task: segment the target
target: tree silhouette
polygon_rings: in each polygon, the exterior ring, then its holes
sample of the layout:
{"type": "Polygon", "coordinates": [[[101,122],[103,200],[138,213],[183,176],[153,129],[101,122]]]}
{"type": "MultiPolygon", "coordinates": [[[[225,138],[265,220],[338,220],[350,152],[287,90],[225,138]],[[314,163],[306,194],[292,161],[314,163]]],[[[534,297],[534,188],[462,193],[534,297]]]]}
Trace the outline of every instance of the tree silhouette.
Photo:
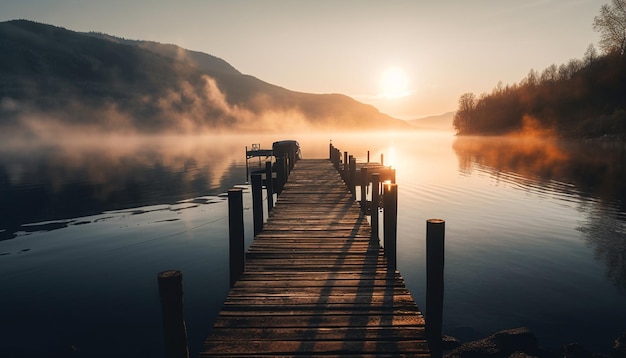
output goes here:
{"type": "Polygon", "coordinates": [[[599,47],[606,53],[618,53],[624,55],[626,48],[626,0],[612,0],[611,4],[606,4],[602,5],[599,16],[594,17],[593,30],[600,32],[600,38],[599,47]]]}
{"type": "Polygon", "coordinates": [[[476,99],[474,94],[469,92],[462,95],[459,99],[459,107],[454,117],[453,122],[454,127],[458,129],[462,133],[469,133],[472,131],[471,127],[472,113],[475,107],[476,99]]]}

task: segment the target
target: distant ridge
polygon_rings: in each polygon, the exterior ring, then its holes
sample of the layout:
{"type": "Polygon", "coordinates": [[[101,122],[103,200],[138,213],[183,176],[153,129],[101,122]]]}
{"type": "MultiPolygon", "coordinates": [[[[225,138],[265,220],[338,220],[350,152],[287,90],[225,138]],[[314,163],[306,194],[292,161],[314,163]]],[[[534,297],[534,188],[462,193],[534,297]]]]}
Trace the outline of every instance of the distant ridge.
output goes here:
{"type": "Polygon", "coordinates": [[[401,129],[411,128],[405,122],[382,113],[375,108],[340,94],[310,94],[291,91],[242,73],[222,59],[200,52],[187,50],[172,44],[123,39],[95,32],[81,33],[54,26],[23,20],[0,22],[0,127],[5,131],[11,129],[32,130],[51,123],[116,131],[160,132],[167,131],[186,133],[235,130],[240,131],[281,131],[314,130],[319,131],[401,129]]]}
{"type": "Polygon", "coordinates": [[[453,120],[455,113],[454,111],[451,112],[447,112],[443,114],[424,117],[412,120],[409,120],[406,122],[420,129],[433,130],[439,130],[454,131],[453,120]]]}

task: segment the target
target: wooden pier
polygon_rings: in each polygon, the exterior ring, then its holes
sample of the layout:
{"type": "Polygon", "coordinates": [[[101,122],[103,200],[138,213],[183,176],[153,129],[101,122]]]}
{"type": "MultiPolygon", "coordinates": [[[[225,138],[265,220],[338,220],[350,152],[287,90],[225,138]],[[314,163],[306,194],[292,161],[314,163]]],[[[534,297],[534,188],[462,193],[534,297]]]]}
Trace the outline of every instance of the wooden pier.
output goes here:
{"type": "Polygon", "coordinates": [[[369,357],[392,356],[430,356],[425,334],[425,321],[398,271],[389,265],[377,238],[373,239],[368,221],[331,161],[322,159],[298,161],[261,232],[257,234],[246,255],[245,271],[233,286],[199,357],[232,356],[242,357],[277,356],[358,356],[369,357]]]}

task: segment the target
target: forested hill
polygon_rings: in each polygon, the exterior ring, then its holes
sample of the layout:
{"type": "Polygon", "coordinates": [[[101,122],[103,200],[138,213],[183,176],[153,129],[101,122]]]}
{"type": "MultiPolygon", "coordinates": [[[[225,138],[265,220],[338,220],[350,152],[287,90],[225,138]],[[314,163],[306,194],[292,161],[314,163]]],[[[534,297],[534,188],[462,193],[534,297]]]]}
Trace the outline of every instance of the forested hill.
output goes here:
{"type": "Polygon", "coordinates": [[[149,132],[191,132],[225,130],[270,130],[274,131],[409,128],[405,122],[381,113],[375,108],[340,94],[310,94],[291,91],[241,73],[222,59],[203,53],[186,50],[177,46],[145,41],[132,41],[96,33],[80,33],[57,27],[24,20],[0,22],[0,128],[5,134],[8,129],[28,129],[69,124],[74,128],[87,127],[98,129],[149,132]]]}
{"type": "Polygon", "coordinates": [[[454,126],[459,134],[479,134],[496,135],[512,133],[531,133],[567,137],[592,138],[605,136],[626,139],[626,56],[619,53],[597,56],[591,45],[583,60],[574,60],[559,66],[553,65],[540,72],[533,70],[518,84],[504,86],[500,83],[490,94],[484,94],[478,97],[471,93],[463,94],[459,100],[459,106],[454,119],[454,126]]]}

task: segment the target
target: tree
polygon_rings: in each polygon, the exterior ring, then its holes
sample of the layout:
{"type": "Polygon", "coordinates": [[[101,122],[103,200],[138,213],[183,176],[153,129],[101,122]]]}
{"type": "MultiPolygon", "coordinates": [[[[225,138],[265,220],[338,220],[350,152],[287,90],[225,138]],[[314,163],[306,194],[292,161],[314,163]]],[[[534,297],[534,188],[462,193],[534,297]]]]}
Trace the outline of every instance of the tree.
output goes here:
{"type": "Polygon", "coordinates": [[[598,55],[594,45],[590,44],[587,49],[584,55],[584,61],[586,66],[589,66],[593,64],[597,59],[598,55]]]}
{"type": "Polygon", "coordinates": [[[626,0],[612,0],[610,5],[606,4],[602,5],[600,9],[600,14],[594,17],[593,30],[600,32],[600,38],[599,47],[606,53],[617,53],[623,56],[626,50],[626,0]]]}
{"type": "Polygon", "coordinates": [[[552,65],[543,70],[541,74],[540,79],[541,83],[545,84],[554,82],[558,80],[558,68],[556,64],[552,64],[552,65]]]}
{"type": "Polygon", "coordinates": [[[520,84],[523,85],[530,87],[533,87],[539,84],[539,73],[534,69],[530,69],[528,74],[525,78],[520,81],[520,84]]]}
{"type": "Polygon", "coordinates": [[[472,115],[476,105],[476,96],[472,93],[468,92],[463,94],[459,99],[459,106],[453,120],[453,124],[459,134],[466,134],[471,132],[471,123],[472,115]]]}

